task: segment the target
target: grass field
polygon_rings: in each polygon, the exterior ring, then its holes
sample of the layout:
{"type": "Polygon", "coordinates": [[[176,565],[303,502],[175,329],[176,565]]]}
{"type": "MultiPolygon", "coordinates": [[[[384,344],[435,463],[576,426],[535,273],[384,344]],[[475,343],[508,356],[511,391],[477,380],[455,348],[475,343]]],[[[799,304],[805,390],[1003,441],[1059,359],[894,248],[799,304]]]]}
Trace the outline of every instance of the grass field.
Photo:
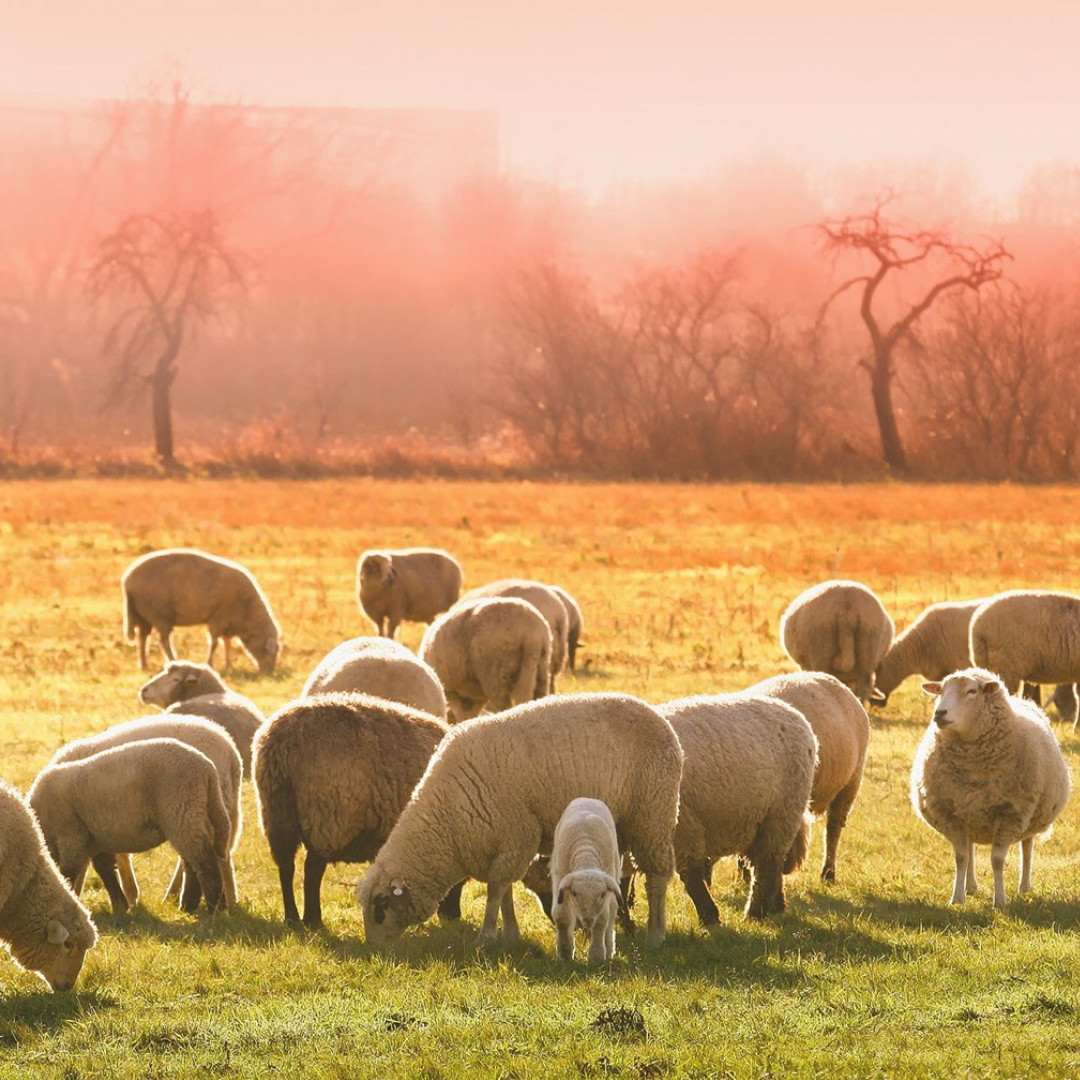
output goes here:
{"type": "MultiPolygon", "coordinates": [[[[1051,840],[1036,850],[1034,893],[995,916],[986,897],[987,859],[980,852],[983,892],[963,909],[948,909],[953,860],[949,845],[917,820],[908,803],[908,768],[930,710],[914,678],[877,714],[863,789],[842,842],[835,887],[816,880],[822,830],[814,830],[813,863],[789,881],[790,913],[767,927],[743,924],[744,887],[727,862],[714,875],[722,924],[702,932],[679,883],[670,888],[670,938],[659,953],[645,952],[642,935],[619,939],[619,957],[600,972],[555,962],[553,932],[528,897],[518,894],[525,942],[510,954],[477,957],[471,945],[482,912],[480,888],[467,887],[464,926],[424,925],[385,955],[367,949],[351,888],[362,868],[332,866],[323,885],[325,932],[288,930],[250,789],[245,792],[246,827],[237,860],[242,908],[217,918],[183,915],[159,901],[173,860],[165,849],[135,860],[147,901],[133,917],[114,918],[96,883],[83,894],[102,933],[74,993],[52,995],[39,980],[0,957],[0,1076],[701,1077],[1064,1076],[1080,1070],[1079,804],[1067,809],[1051,840]],[[593,1026],[609,1006],[639,1009],[645,1033],[593,1026]]],[[[461,558],[469,585],[516,573],[560,581],[579,598],[586,615],[585,669],[560,689],[625,689],[656,703],[693,692],[733,690],[789,666],[776,641],[778,613],[803,588],[829,576],[855,577],[875,588],[902,627],[927,603],[1028,584],[1073,589],[1080,536],[1080,491],[1051,488],[666,486],[338,482],[310,483],[72,481],[0,485],[0,774],[25,790],[60,742],[140,714],[134,647],[122,640],[118,577],[131,558],[154,547],[189,544],[237,558],[257,573],[286,632],[279,673],[262,680],[246,666],[232,681],[269,713],[293,697],[319,656],[346,636],[369,632],[352,595],[356,554],[366,546],[441,545],[461,558]]],[[[181,652],[203,660],[203,633],[180,631],[181,652]]],[[[1058,729],[1074,773],[1080,738],[1058,729]]],[[[1009,895],[1015,892],[1016,852],[1007,866],[1009,895]]]]}

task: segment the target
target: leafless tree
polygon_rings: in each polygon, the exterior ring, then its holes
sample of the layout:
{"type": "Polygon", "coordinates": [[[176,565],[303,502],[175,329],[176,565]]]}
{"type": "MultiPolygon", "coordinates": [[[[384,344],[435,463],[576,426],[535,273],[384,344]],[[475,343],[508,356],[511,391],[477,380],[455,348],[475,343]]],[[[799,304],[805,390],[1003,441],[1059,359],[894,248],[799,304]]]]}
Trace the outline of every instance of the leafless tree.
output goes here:
{"type": "Polygon", "coordinates": [[[919,320],[942,297],[961,290],[977,290],[1003,276],[1003,263],[1012,257],[1000,241],[988,241],[981,247],[956,242],[943,230],[906,227],[884,216],[893,194],[880,196],[871,212],[822,221],[818,227],[826,251],[836,255],[853,254],[870,260],[871,271],[847,279],[830,295],[822,309],[822,316],[836,298],[855,287],[860,293],[859,314],[870,336],[870,352],[858,362],[868,374],[884,459],[894,475],[905,475],[909,467],[894,409],[893,392],[898,346],[911,336],[919,320]],[[903,304],[900,314],[893,318],[882,314],[881,288],[888,278],[903,278],[916,275],[921,281],[919,298],[903,304]]]}
{"type": "Polygon", "coordinates": [[[183,350],[200,325],[220,314],[224,300],[230,292],[243,289],[245,281],[241,257],[227,246],[213,210],[130,215],[100,242],[87,277],[87,292],[96,307],[107,313],[103,348],[114,360],[110,401],[149,389],[156,453],[163,466],[175,465],[171,396],[183,350]]]}

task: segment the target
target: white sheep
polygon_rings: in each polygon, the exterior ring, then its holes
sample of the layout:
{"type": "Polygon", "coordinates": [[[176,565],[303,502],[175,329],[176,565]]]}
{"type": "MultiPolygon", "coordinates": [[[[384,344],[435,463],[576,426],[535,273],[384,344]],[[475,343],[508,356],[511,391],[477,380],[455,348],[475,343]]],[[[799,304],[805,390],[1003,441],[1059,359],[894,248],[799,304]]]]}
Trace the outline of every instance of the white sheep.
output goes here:
{"type": "Polygon", "coordinates": [[[368,550],[360,556],[357,566],[357,600],[361,609],[374,622],[378,635],[393,638],[402,620],[429,623],[438,615],[450,608],[459,598],[462,580],[462,568],[446,550],[413,548],[398,550],[368,550]]]}
{"type": "Polygon", "coordinates": [[[607,805],[617,826],[619,838],[645,876],[649,909],[647,942],[652,947],[663,943],[666,929],[666,888],[674,867],[673,833],[678,812],[682,753],[672,727],[653,708],[630,696],[606,693],[571,695],[534,702],[491,716],[479,717],[454,727],[440,745],[398,822],[357,888],[368,942],[379,944],[395,939],[410,925],[428,919],[451,886],[468,877],[488,883],[487,905],[478,944],[489,945],[496,941],[498,916],[502,910],[504,941],[518,939],[511,884],[523,877],[538,852],[551,853],[556,825],[570,800],[580,797],[598,798],[607,805]]]}
{"type": "Polygon", "coordinates": [[[419,649],[420,658],[434,670],[444,688],[451,718],[455,723],[476,716],[486,707],[497,712],[548,694],[551,683],[551,634],[547,623],[533,605],[518,599],[494,598],[462,602],[435,620],[425,633],[419,649]]]}
{"type": "Polygon", "coordinates": [[[933,719],[918,747],[911,774],[911,801],[918,815],[953,844],[956,868],[952,903],[960,904],[977,891],[975,868],[975,844],[991,844],[995,908],[1006,906],[1003,872],[1008,847],[1019,842],[1021,849],[1019,892],[1030,892],[1034,838],[1049,831],[1069,800],[1070,774],[1045,715],[1032,703],[1011,695],[992,672],[970,667],[939,682],[925,682],[924,691],[937,697],[933,719]]]}
{"type": "Polygon", "coordinates": [[[96,944],[96,929],[89,913],[64,879],[48,851],[37,820],[20,794],[6,783],[0,781],[0,938],[17,964],[45,980],[54,991],[71,989],[80,973],[86,952],[96,944]]]}
{"type": "Polygon", "coordinates": [[[894,632],[894,623],[872,590],[854,581],[830,580],[806,590],[787,607],[780,620],[780,636],[784,650],[802,669],[832,674],[851,689],[861,701],[880,700],[881,695],[875,691],[874,676],[878,665],[890,647],[894,632]]]}
{"type": "Polygon", "coordinates": [[[614,958],[616,917],[622,898],[619,882],[622,860],[619,853],[616,826],[608,807],[598,799],[578,798],[570,802],[560,818],[555,830],[550,866],[551,889],[554,900],[551,914],[557,929],[557,954],[560,959],[574,960],[574,930],[580,926],[590,937],[589,963],[602,962],[614,958]]]}
{"type": "Polygon", "coordinates": [[[156,628],[166,660],[175,660],[170,637],[176,626],[207,625],[210,644],[206,664],[212,664],[218,641],[224,640],[227,668],[231,662],[231,638],[237,637],[263,674],[272,673],[281,647],[281,631],[273,615],[268,600],[250,572],[237,563],[195,549],[172,549],[153,552],[134,561],[121,578],[125,636],[129,641],[137,637],[140,669],[147,670],[147,641],[151,630],[156,628]]]}
{"type": "Polygon", "coordinates": [[[336,692],[362,693],[405,705],[443,719],[447,717],[447,704],[444,690],[435,671],[403,645],[389,638],[377,637],[358,637],[338,645],[320,661],[305,684],[301,697],[336,692]]]}
{"type": "Polygon", "coordinates": [[[160,674],[151,679],[140,688],[139,700],[145,704],[158,706],[167,712],[201,717],[217,724],[226,730],[241,756],[244,775],[250,777],[251,763],[251,745],[255,734],[266,721],[262,712],[248,697],[230,689],[211,666],[187,661],[170,661],[160,674]]]}
{"type": "MultiPolygon", "coordinates": [[[[27,799],[38,819],[50,853],[70,883],[80,882],[91,859],[101,875],[115,910],[125,911],[126,903],[114,866],[110,874],[102,861],[118,852],[145,852],[168,841],[196,875],[210,911],[229,905],[223,890],[221,866],[228,858],[232,822],[224,804],[216,767],[206,755],[176,739],[164,738],[124,744],[80,760],[48,765],[36,778],[27,799]]],[[[185,892],[180,906],[191,912],[199,903],[185,892]]]]}
{"type": "Polygon", "coordinates": [[[777,698],[798,710],[808,721],[818,743],[818,763],[815,770],[809,805],[810,811],[815,816],[827,815],[824,858],[821,873],[822,881],[834,882],[836,857],[839,840],[861,786],[870,736],[870,726],[866,712],[854,694],[838,680],[827,674],[814,671],[780,675],[760,682],[749,688],[749,693],[777,698]]]}

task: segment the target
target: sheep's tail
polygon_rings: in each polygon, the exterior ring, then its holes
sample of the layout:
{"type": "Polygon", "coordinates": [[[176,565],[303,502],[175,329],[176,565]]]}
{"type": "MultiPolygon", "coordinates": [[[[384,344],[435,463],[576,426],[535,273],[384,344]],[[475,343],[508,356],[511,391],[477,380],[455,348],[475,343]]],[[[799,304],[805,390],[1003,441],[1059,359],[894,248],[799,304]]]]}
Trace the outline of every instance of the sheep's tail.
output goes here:
{"type": "Polygon", "coordinates": [[[123,602],[124,636],[126,640],[134,640],[135,636],[135,631],[137,618],[133,599],[126,587],[126,583],[121,583],[121,587],[123,602]]]}
{"type": "Polygon", "coordinates": [[[213,838],[213,851],[220,860],[227,860],[230,855],[230,844],[232,833],[232,824],[222,796],[216,770],[208,779],[207,807],[213,838]]]}
{"type": "Polygon", "coordinates": [[[783,871],[785,875],[789,874],[800,868],[805,860],[809,849],[811,833],[811,817],[807,812],[802,819],[799,830],[784,862],[783,871]]]}
{"type": "Polygon", "coordinates": [[[261,826],[275,861],[279,863],[295,856],[299,841],[297,828],[298,814],[295,792],[291,776],[286,768],[281,767],[287,754],[275,753],[280,750],[274,737],[276,733],[272,726],[261,733],[253,746],[252,769],[261,826]]]}
{"type": "Polygon", "coordinates": [[[832,664],[834,671],[845,672],[854,671],[856,662],[856,625],[851,616],[845,613],[838,618],[837,625],[837,653],[832,664]]]}

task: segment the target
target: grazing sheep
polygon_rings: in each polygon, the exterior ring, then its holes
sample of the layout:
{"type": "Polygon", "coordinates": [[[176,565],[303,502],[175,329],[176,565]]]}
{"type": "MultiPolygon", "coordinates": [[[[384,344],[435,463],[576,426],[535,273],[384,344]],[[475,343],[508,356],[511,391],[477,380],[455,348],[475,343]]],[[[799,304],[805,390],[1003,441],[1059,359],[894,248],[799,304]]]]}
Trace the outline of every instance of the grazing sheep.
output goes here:
{"type": "Polygon", "coordinates": [[[138,636],[139,668],[147,670],[147,640],[151,629],[157,629],[163,654],[170,661],[175,659],[170,636],[174,627],[207,624],[210,644],[207,665],[212,664],[218,640],[224,640],[227,669],[231,663],[231,639],[237,636],[263,675],[273,672],[281,643],[281,632],[266,597],[250,572],[235,562],[192,549],[172,549],[149,553],[133,562],[121,578],[125,636],[129,641],[138,636]]]}
{"type": "Polygon", "coordinates": [[[796,870],[804,858],[810,834],[806,814],[812,789],[818,744],[809,723],[796,709],[777,699],[746,692],[686,698],[660,706],[658,711],[668,719],[680,741],[685,757],[675,838],[676,867],[703,925],[718,923],[719,913],[707,887],[716,858],[729,855],[744,855],[754,871],[746,913],[748,918],[763,918],[786,909],[782,876],[796,870]]]}
{"type": "MultiPolygon", "coordinates": [[[[174,739],[204,754],[213,764],[217,773],[221,796],[230,821],[228,848],[230,855],[223,862],[220,871],[228,904],[234,904],[238,898],[231,855],[239,841],[242,828],[242,812],[240,794],[242,767],[239,753],[225,731],[205,718],[169,713],[134,720],[112,726],[102,732],[67,743],[53,755],[49,765],[80,761],[114,747],[153,740],[174,739]]],[[[95,859],[94,866],[108,888],[107,878],[119,873],[124,900],[123,905],[110,893],[115,909],[122,913],[138,902],[139,890],[126,849],[117,849],[99,866],[95,859]],[[113,854],[122,855],[114,864],[113,854]]],[[[200,881],[180,860],[166,894],[166,899],[179,894],[183,888],[187,907],[198,906],[200,881]]]]}
{"type": "MultiPolygon", "coordinates": [[[[208,756],[174,738],[158,738],[114,747],[80,760],[48,765],[36,778],[27,800],[37,816],[49,850],[70,883],[80,882],[91,859],[101,875],[115,912],[127,911],[127,903],[114,868],[107,863],[116,852],[143,852],[168,841],[197,878],[210,911],[229,905],[223,890],[221,867],[228,859],[232,822],[222,798],[218,772],[208,756]]],[[[186,912],[195,910],[200,896],[185,889],[181,905],[186,912]]]]}
{"type": "Polygon", "coordinates": [[[569,622],[568,607],[553,588],[540,582],[517,579],[506,579],[473,589],[463,596],[460,603],[489,598],[518,599],[532,604],[548,623],[551,633],[551,690],[554,691],[556,678],[566,666],[568,647],[568,632],[569,622]]]}
{"type": "Polygon", "coordinates": [[[925,682],[924,691],[937,697],[933,719],[918,747],[911,774],[911,800],[918,815],[953,844],[956,868],[952,903],[960,904],[977,892],[974,845],[991,844],[995,908],[1005,907],[1003,872],[1008,847],[1019,841],[1021,848],[1019,892],[1030,892],[1035,835],[1047,833],[1068,802],[1070,791],[1069,771],[1045,715],[1034,704],[1011,695],[991,671],[971,667],[940,682],[925,682]]]}
{"type": "Polygon", "coordinates": [[[444,721],[395,703],[365,695],[337,693],[302,699],[280,709],[258,733],[255,744],[254,767],[260,817],[279,874],[286,921],[300,921],[293,893],[296,848],[305,846],[303,923],[311,927],[321,926],[320,884],[328,862],[364,862],[373,858],[387,838],[427,766],[430,757],[448,730],[444,721]]]}
{"type": "Polygon", "coordinates": [[[547,623],[533,605],[518,599],[496,598],[462,602],[436,620],[426,631],[419,650],[420,658],[433,669],[444,687],[451,720],[456,722],[476,716],[486,707],[495,712],[544,696],[550,691],[551,634],[547,623]]]}
{"type": "Polygon", "coordinates": [[[584,628],[582,612],[575,598],[563,588],[557,585],[549,586],[564,603],[568,615],[567,644],[568,661],[571,671],[576,671],[576,655],[584,628]]]}
{"type": "Polygon", "coordinates": [[[556,826],[550,863],[551,890],[555,899],[551,915],[557,928],[557,954],[560,959],[574,960],[574,930],[580,926],[590,935],[589,963],[602,962],[614,958],[616,914],[622,897],[618,879],[622,862],[619,852],[615,823],[606,805],[597,799],[576,798],[568,805],[556,826]]]}
{"type": "Polygon", "coordinates": [[[170,661],[161,672],[142,686],[139,692],[139,700],[145,704],[158,706],[168,712],[201,717],[216,723],[226,730],[241,756],[244,775],[250,777],[252,740],[256,732],[265,722],[263,714],[249,698],[230,689],[210,666],[186,661],[170,661]]]}
{"type": "Polygon", "coordinates": [[[832,674],[851,689],[862,702],[881,699],[873,684],[876,668],[889,649],[893,638],[894,624],[877,597],[867,586],[851,581],[834,580],[825,582],[805,591],[788,606],[780,619],[780,636],[784,650],[802,669],[832,674]]]}
{"type": "Polygon", "coordinates": [[[54,991],[71,990],[79,974],[87,951],[95,945],[98,936],[91,917],[62,876],[48,851],[37,820],[22,797],[15,789],[0,780],[0,939],[19,966],[40,976],[54,991]]]}
{"type": "Polygon", "coordinates": [[[1056,686],[1053,694],[1047,704],[1055,707],[1062,722],[1070,726],[1076,732],[1080,716],[1078,712],[1078,704],[1075,686],[1071,684],[1061,684],[1056,686]]]}
{"type": "Polygon", "coordinates": [[[538,852],[551,852],[555,828],[568,802],[577,797],[599,798],[608,806],[618,830],[620,846],[629,850],[647,879],[649,946],[661,945],[666,932],[666,888],[674,867],[673,833],[678,812],[682,753],[672,728],[652,707],[625,694],[574,694],[526,704],[497,715],[472,719],[454,728],[441,743],[406,808],[357,889],[368,942],[380,944],[397,938],[408,926],[428,919],[450,886],[468,876],[488,883],[487,907],[477,943],[488,946],[496,941],[498,913],[502,909],[504,941],[513,942],[518,938],[511,883],[523,877],[538,852]]]}
{"type": "Polygon", "coordinates": [[[340,644],[322,659],[304,685],[301,697],[334,692],[357,692],[399,703],[445,719],[447,714],[446,696],[436,673],[405,646],[388,638],[376,637],[358,637],[340,644]]]}
{"type": "Polygon", "coordinates": [[[401,621],[429,623],[458,600],[462,582],[462,569],[455,559],[444,550],[415,548],[400,550],[368,550],[361,555],[357,567],[357,603],[375,625],[378,635],[393,639],[401,621]]]}
{"type": "Polygon", "coordinates": [[[854,694],[838,680],[825,673],[802,672],[776,676],[749,687],[748,693],[767,696],[783,701],[801,713],[809,723],[818,743],[818,763],[815,770],[809,805],[810,811],[814,816],[827,815],[824,860],[820,877],[827,882],[834,882],[836,854],[841,832],[860,789],[870,735],[870,726],[866,712],[854,694]]]}

